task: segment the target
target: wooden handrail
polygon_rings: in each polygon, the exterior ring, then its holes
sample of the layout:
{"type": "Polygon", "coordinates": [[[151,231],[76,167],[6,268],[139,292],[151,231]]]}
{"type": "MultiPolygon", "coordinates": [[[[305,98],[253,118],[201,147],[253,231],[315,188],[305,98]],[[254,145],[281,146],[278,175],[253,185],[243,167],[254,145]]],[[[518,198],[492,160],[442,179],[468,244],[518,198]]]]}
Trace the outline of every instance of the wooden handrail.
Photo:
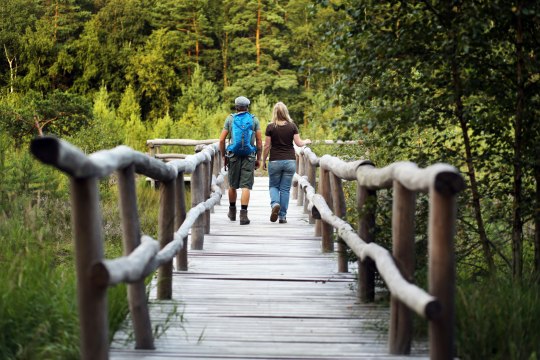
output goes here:
{"type": "MultiPolygon", "coordinates": [[[[108,359],[107,287],[127,282],[130,310],[137,349],[154,349],[153,338],[146,297],[144,278],[158,269],[158,299],[172,298],[172,260],[176,256],[178,269],[187,270],[187,237],[191,228],[191,248],[203,249],[204,235],[210,231],[210,211],[221,199],[226,172],[222,167],[217,140],[160,139],[148,140],[147,145],[153,149],[163,145],[197,146],[198,153],[172,160],[164,154],[156,158],[156,153],[149,155],[121,146],[87,155],[66,141],[52,137],[41,137],[31,143],[31,152],[43,162],[54,166],[70,176],[77,273],[77,285],[81,332],[81,359],[108,359]],[[102,226],[97,179],[108,176],[118,171],[123,234],[124,256],[114,259],[104,259],[102,226]],[[135,174],[141,174],[161,182],[158,241],[140,233],[135,190],[135,174]],[[192,205],[190,211],[185,210],[185,173],[192,174],[192,205]]],[[[437,164],[421,169],[411,162],[397,162],[379,169],[368,160],[345,162],[335,156],[325,155],[319,158],[308,146],[297,150],[299,168],[294,180],[298,202],[310,216],[310,223],[316,222],[316,233],[322,237],[322,251],[334,251],[334,230],[338,237],[338,270],[347,272],[346,245],[359,257],[359,296],[362,301],[372,301],[374,296],[374,270],[375,266],[391,292],[391,316],[389,330],[389,353],[406,354],[410,352],[412,318],[410,310],[429,320],[430,353],[431,359],[449,359],[453,357],[453,347],[455,271],[453,248],[454,225],[456,216],[455,197],[464,187],[464,181],[457,169],[447,164],[437,164]],[[430,200],[429,223],[429,292],[413,284],[414,256],[414,209],[417,192],[427,193],[430,200]],[[366,206],[376,197],[376,191],[390,188],[394,190],[392,222],[393,254],[374,242],[375,212],[366,206]],[[357,231],[345,221],[346,210],[342,181],[356,181],[358,208],[362,210],[357,231]]]]}
{"type": "Polygon", "coordinates": [[[419,315],[425,318],[431,319],[436,317],[438,311],[435,298],[416,286],[408,283],[401,275],[391,256],[387,250],[380,246],[372,243],[367,243],[359,237],[350,224],[336,216],[327,204],[323,196],[315,193],[308,182],[304,178],[297,179],[298,184],[306,193],[306,199],[316,208],[322,220],[331,225],[336,229],[338,234],[347,244],[356,255],[363,260],[368,257],[374,260],[379,264],[378,268],[389,289],[392,293],[400,291],[397,296],[419,315]]]}
{"type": "Polygon", "coordinates": [[[185,146],[210,145],[219,142],[219,139],[194,140],[190,139],[152,139],[146,141],[147,146],[149,147],[164,146],[168,145],[185,146]]]}
{"type": "MultiPolygon", "coordinates": [[[[188,145],[208,144],[201,151],[184,159],[165,162],[123,146],[101,151],[88,155],[66,141],[53,137],[40,137],[31,142],[31,152],[40,160],[70,175],[77,274],[77,282],[81,338],[81,359],[108,359],[107,287],[120,283],[128,283],[128,297],[137,349],[154,349],[153,338],[146,297],[144,278],[158,268],[158,298],[166,299],[172,296],[172,260],[176,255],[178,268],[187,270],[187,256],[186,245],[188,233],[195,223],[202,220],[209,223],[210,209],[221,200],[225,171],[219,172],[220,158],[218,144],[214,141],[187,141],[188,145]],[[118,171],[124,247],[124,256],[116,259],[104,259],[102,226],[98,192],[97,179],[110,175],[118,171]],[[150,177],[161,182],[158,241],[140,233],[136,202],[135,173],[150,177]],[[187,213],[184,206],[185,198],[184,173],[191,173],[197,184],[203,184],[199,195],[191,196],[198,199],[187,213]]],[[[202,243],[204,232],[196,235],[192,232],[192,242],[202,243]]]]}
{"type": "MultiPolygon", "coordinates": [[[[455,196],[466,187],[463,178],[456,168],[447,164],[437,164],[421,169],[411,162],[397,162],[379,169],[367,160],[347,162],[331,155],[316,156],[309,147],[295,149],[301,158],[297,163],[320,168],[318,192],[315,181],[308,181],[304,168],[294,176],[294,184],[304,190],[297,192],[308,213],[325,223],[320,225],[323,250],[330,251],[334,248],[328,244],[334,239],[327,225],[336,230],[339,240],[345,242],[359,259],[359,295],[363,301],[373,300],[374,282],[367,263],[373,261],[391,293],[391,324],[389,328],[389,352],[393,354],[409,354],[411,345],[412,321],[408,308],[429,321],[430,343],[430,354],[432,359],[452,359],[454,351],[454,307],[455,267],[453,249],[454,226],[456,217],[455,196]],[[429,293],[412,283],[414,264],[414,205],[417,192],[428,193],[430,198],[429,233],[429,293]],[[373,241],[374,214],[372,209],[365,209],[368,197],[375,197],[376,190],[394,188],[393,225],[393,254],[373,241]],[[361,216],[358,233],[344,219],[344,209],[341,180],[357,182],[359,211],[365,214],[361,216]]],[[[338,261],[340,271],[345,269],[344,249],[339,248],[338,261]]]]}

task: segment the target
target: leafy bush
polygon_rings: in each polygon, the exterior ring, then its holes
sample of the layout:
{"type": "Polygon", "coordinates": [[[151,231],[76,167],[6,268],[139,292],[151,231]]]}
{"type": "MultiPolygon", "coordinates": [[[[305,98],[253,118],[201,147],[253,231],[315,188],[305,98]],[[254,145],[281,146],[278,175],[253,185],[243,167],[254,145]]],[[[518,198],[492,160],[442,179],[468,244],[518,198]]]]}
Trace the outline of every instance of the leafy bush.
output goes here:
{"type": "Polygon", "coordinates": [[[456,298],[457,326],[457,345],[459,358],[466,360],[470,359],[517,360],[523,359],[534,360],[540,359],[540,324],[538,320],[540,316],[540,287],[536,285],[520,285],[507,278],[498,278],[486,279],[480,282],[467,282],[459,284],[456,298]]]}

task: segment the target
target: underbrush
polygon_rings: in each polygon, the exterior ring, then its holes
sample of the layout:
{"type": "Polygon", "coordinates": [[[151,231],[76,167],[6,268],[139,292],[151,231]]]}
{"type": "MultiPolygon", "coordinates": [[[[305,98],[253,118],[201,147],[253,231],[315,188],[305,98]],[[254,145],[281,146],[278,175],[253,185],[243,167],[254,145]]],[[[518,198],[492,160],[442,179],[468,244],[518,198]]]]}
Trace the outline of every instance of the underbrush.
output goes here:
{"type": "Polygon", "coordinates": [[[540,359],[540,296],[540,286],[531,282],[526,285],[516,283],[510,279],[499,277],[477,282],[473,282],[458,284],[458,290],[456,296],[456,339],[459,359],[526,360],[536,360],[540,359]]]}
{"type": "MultiPolygon", "coordinates": [[[[6,192],[4,187],[0,201],[0,276],[0,359],[79,359],[79,324],[77,308],[76,279],[73,242],[71,232],[71,207],[66,193],[38,192],[6,192]]],[[[122,255],[121,227],[116,186],[101,183],[101,192],[106,258],[115,258],[122,255]]],[[[139,213],[142,231],[156,238],[159,192],[139,184],[139,213]]],[[[125,285],[117,285],[108,289],[108,300],[109,334],[111,338],[129,313],[125,285]]]]}

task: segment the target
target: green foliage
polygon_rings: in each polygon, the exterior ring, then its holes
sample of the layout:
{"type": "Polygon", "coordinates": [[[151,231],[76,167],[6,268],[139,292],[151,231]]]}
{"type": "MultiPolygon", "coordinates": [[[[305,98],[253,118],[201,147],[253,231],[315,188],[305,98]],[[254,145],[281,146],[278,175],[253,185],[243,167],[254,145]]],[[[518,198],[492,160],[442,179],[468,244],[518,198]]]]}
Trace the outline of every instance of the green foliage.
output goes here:
{"type": "Polygon", "coordinates": [[[249,109],[250,112],[256,116],[259,120],[261,128],[262,134],[263,140],[266,127],[271,121],[272,119],[273,104],[270,101],[269,97],[264,92],[254,99],[252,104],[249,109]]]}
{"type": "Polygon", "coordinates": [[[167,113],[165,116],[159,119],[154,126],[152,134],[152,138],[157,139],[165,139],[172,138],[174,124],[172,118],[167,113]]]}
{"type": "Polygon", "coordinates": [[[129,85],[124,92],[117,110],[117,120],[122,122],[125,136],[124,139],[124,144],[138,151],[146,151],[146,142],[150,137],[145,125],[141,119],[141,108],[137,100],[136,94],[132,86],[129,85]]]}
{"type": "Polygon", "coordinates": [[[210,112],[216,111],[220,104],[220,98],[218,88],[213,82],[206,80],[204,75],[200,66],[196,66],[189,86],[182,85],[182,95],[174,105],[174,116],[179,119],[183,113],[187,111],[190,104],[197,108],[210,112]]]}
{"type": "Polygon", "coordinates": [[[172,50],[172,41],[171,34],[165,29],[159,29],[152,33],[141,52],[132,57],[126,76],[127,80],[137,88],[140,94],[143,104],[152,109],[149,113],[151,117],[156,117],[165,115],[170,109],[170,94],[175,92],[178,87],[174,65],[174,54],[172,50]]]}
{"type": "Polygon", "coordinates": [[[32,137],[43,133],[52,134],[59,136],[67,136],[79,130],[88,124],[90,116],[90,105],[83,97],[65,92],[60,91],[56,91],[46,94],[42,94],[34,91],[30,91],[23,95],[15,94],[17,93],[10,94],[0,99],[0,121],[4,128],[12,138],[24,141],[32,137]]]}
{"type": "Polygon", "coordinates": [[[540,346],[538,340],[540,325],[537,320],[540,315],[540,308],[538,304],[540,300],[540,290],[537,285],[528,285],[516,284],[506,278],[493,278],[478,282],[467,282],[460,285],[458,289],[456,301],[457,307],[457,334],[458,357],[462,359],[527,359],[534,360],[540,357],[540,346]]]}
{"type": "Polygon", "coordinates": [[[79,147],[88,153],[111,148],[123,144],[125,136],[122,120],[116,116],[116,111],[111,105],[108,91],[105,87],[101,87],[95,97],[93,109],[93,118],[90,124],[77,133],[72,135],[72,142],[79,147]]]}

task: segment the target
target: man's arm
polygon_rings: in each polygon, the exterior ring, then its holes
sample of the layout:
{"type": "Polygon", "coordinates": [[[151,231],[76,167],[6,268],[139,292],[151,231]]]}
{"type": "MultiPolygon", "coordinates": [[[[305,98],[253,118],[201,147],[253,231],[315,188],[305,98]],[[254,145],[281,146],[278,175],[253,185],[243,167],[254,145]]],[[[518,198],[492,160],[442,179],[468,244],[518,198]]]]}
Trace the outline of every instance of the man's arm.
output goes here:
{"type": "Polygon", "coordinates": [[[228,134],[228,131],[224,129],[223,129],[220,135],[219,140],[219,148],[225,169],[227,169],[226,159],[225,152],[225,141],[228,134]]]}

